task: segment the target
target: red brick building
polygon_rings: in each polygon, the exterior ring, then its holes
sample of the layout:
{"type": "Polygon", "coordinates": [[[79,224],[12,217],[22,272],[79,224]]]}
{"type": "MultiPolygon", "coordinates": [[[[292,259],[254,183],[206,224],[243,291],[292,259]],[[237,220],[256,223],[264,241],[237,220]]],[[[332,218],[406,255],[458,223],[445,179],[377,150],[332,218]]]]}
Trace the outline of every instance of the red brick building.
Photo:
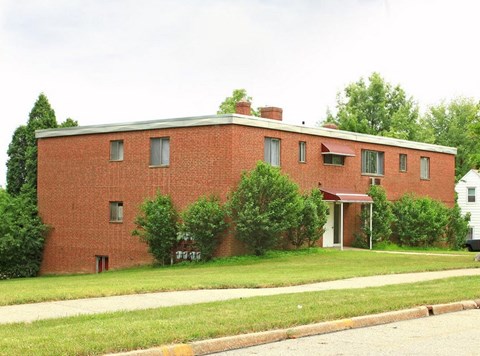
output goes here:
{"type": "MultiPolygon", "coordinates": [[[[351,244],[360,224],[358,216],[363,203],[369,203],[370,199],[365,194],[371,184],[382,184],[390,200],[396,200],[406,192],[429,196],[450,205],[454,205],[454,169],[456,149],[447,147],[342,131],[331,128],[311,128],[283,123],[281,108],[263,108],[261,118],[249,116],[249,106],[237,106],[238,114],[198,117],[44,130],[37,131],[38,145],[38,197],[39,211],[43,221],[52,228],[45,245],[42,273],[90,272],[105,268],[118,268],[152,262],[146,245],[131,235],[140,204],[148,197],[153,197],[157,191],[171,195],[178,209],[182,209],[202,195],[214,193],[224,199],[238,182],[242,171],[252,169],[260,159],[277,165],[304,189],[320,188],[329,202],[331,211],[322,243],[325,247],[351,244]]],[[[231,255],[242,251],[242,245],[230,235],[220,245],[216,255],[231,255]]]]}

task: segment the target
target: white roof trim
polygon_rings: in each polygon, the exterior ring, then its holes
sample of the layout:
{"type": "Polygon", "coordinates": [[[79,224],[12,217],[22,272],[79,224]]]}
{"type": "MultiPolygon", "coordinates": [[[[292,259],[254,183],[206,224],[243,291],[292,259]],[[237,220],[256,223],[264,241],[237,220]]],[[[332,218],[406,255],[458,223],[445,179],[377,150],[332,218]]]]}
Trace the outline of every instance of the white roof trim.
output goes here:
{"type": "Polygon", "coordinates": [[[36,132],[36,138],[43,138],[82,135],[134,131],[201,126],[222,125],[232,124],[292,132],[317,136],[328,137],[345,140],[392,146],[428,151],[452,154],[457,154],[457,149],[455,148],[411,141],[381,136],[370,135],[321,127],[316,128],[294,125],[275,120],[254,117],[236,114],[229,114],[225,115],[216,115],[193,117],[124,123],[84,126],[65,128],[38,130],[36,132]]]}

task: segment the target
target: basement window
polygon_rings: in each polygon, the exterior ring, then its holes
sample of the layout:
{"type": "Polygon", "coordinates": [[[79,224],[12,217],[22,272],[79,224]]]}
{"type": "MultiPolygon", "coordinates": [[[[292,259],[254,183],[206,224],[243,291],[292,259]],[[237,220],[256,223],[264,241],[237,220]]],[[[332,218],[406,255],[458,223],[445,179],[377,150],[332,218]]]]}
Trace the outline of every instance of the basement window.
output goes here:
{"type": "Polygon", "coordinates": [[[108,270],[109,268],[109,257],[107,256],[95,256],[96,258],[96,273],[100,273],[108,270]]]}

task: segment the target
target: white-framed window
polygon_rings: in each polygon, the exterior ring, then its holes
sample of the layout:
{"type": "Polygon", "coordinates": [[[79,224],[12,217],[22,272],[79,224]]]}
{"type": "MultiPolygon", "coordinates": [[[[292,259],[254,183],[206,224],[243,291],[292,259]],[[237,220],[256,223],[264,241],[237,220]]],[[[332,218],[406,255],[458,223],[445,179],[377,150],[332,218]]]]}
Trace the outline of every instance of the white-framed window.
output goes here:
{"type": "Polygon", "coordinates": [[[123,140],[113,140],[111,141],[110,142],[110,161],[122,161],[124,158],[124,149],[123,140]]]}
{"type": "Polygon", "coordinates": [[[362,174],[369,174],[384,175],[384,152],[375,151],[369,150],[362,150],[362,174]]]}
{"type": "Polygon", "coordinates": [[[274,166],[280,167],[280,139],[266,137],[264,143],[264,161],[274,166]]]}
{"type": "Polygon", "coordinates": [[[110,221],[113,222],[122,222],[123,220],[123,202],[117,202],[110,202],[110,221]]]}
{"type": "Polygon", "coordinates": [[[420,178],[426,180],[430,179],[430,158],[428,157],[421,157],[420,160],[420,178]]]}
{"type": "Polygon", "coordinates": [[[302,141],[299,141],[299,162],[305,163],[306,161],[306,142],[302,141]]]}
{"type": "Polygon", "coordinates": [[[405,154],[399,154],[399,171],[402,172],[406,172],[407,170],[407,155],[405,154]]]}
{"type": "Polygon", "coordinates": [[[333,154],[324,154],[323,156],[324,164],[333,165],[343,166],[345,161],[345,156],[333,154]]]}
{"type": "Polygon", "coordinates": [[[168,166],[170,163],[170,139],[167,137],[160,138],[150,138],[150,166],[168,166]]]}
{"type": "Polygon", "coordinates": [[[470,226],[469,225],[466,239],[469,240],[473,239],[474,235],[474,227],[470,226]]]}
{"type": "Polygon", "coordinates": [[[468,188],[467,189],[467,200],[469,203],[476,202],[476,188],[474,187],[470,187],[468,188]]]}

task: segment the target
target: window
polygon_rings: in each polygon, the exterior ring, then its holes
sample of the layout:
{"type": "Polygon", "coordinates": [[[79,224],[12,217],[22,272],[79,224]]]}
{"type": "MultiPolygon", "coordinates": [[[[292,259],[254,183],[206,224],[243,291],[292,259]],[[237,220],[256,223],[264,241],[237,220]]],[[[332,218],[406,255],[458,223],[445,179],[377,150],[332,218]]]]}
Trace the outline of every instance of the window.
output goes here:
{"type": "Polygon", "coordinates": [[[170,151],[169,138],[150,138],[150,166],[168,166],[170,162],[170,151]]]}
{"type": "Polygon", "coordinates": [[[299,144],[299,162],[305,163],[306,161],[306,142],[300,141],[299,144]]]}
{"type": "Polygon", "coordinates": [[[265,161],[273,166],[280,166],[280,140],[275,138],[270,138],[266,137],[265,139],[264,148],[264,159],[265,161]]]}
{"type": "Polygon", "coordinates": [[[122,222],[123,220],[123,202],[110,202],[110,221],[113,222],[122,222]]]}
{"type": "Polygon", "coordinates": [[[123,140],[113,140],[115,141],[110,141],[110,161],[122,161],[123,159],[124,152],[123,147],[123,140]]]}
{"type": "Polygon", "coordinates": [[[367,150],[362,150],[362,174],[371,174],[384,175],[384,152],[373,151],[367,150]]]}
{"type": "Polygon", "coordinates": [[[337,165],[344,166],[345,156],[338,155],[332,154],[323,154],[324,164],[337,165]]]}
{"type": "Polygon", "coordinates": [[[407,170],[407,155],[405,154],[400,154],[399,157],[399,168],[400,172],[406,172],[407,170]]]}
{"type": "Polygon", "coordinates": [[[467,240],[469,240],[473,239],[474,235],[474,229],[471,225],[470,227],[469,225],[467,235],[467,240]]]}
{"type": "Polygon", "coordinates": [[[467,188],[467,192],[468,200],[466,201],[471,202],[475,202],[476,200],[476,192],[475,188],[467,188]]]}
{"type": "Polygon", "coordinates": [[[421,179],[426,179],[424,180],[430,179],[430,159],[427,157],[421,157],[420,160],[420,166],[421,170],[420,175],[421,179]]]}
{"type": "Polygon", "coordinates": [[[96,258],[96,272],[99,273],[100,273],[109,269],[108,264],[109,266],[109,260],[108,256],[95,256],[96,258]]]}

